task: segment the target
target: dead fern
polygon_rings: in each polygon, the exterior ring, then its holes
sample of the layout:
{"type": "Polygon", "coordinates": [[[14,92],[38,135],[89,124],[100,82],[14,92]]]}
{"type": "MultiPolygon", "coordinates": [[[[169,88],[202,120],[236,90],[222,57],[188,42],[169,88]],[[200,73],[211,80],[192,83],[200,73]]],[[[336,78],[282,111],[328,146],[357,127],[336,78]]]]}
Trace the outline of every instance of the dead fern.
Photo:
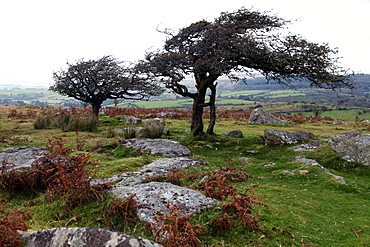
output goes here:
{"type": "Polygon", "coordinates": [[[58,139],[55,141],[49,141],[49,145],[53,144],[53,153],[47,153],[32,164],[32,169],[28,172],[12,171],[8,172],[9,164],[6,160],[3,160],[0,172],[0,181],[9,192],[13,193],[22,192],[26,192],[30,191],[36,194],[39,191],[47,191],[47,198],[51,201],[61,196],[65,196],[66,200],[65,209],[63,213],[68,212],[74,208],[100,199],[104,195],[107,188],[111,187],[111,183],[96,185],[92,186],[90,183],[91,179],[88,175],[88,170],[84,167],[89,163],[90,155],[81,153],[76,155],[71,155],[71,149],[64,147],[64,140],[58,139]]]}
{"type": "Polygon", "coordinates": [[[226,213],[222,214],[224,215],[216,215],[215,219],[212,219],[209,223],[209,224],[212,228],[214,231],[218,231],[220,236],[223,236],[225,231],[232,229],[234,225],[233,226],[232,220],[232,216],[231,216],[226,213]]]}
{"type": "Polygon", "coordinates": [[[198,185],[197,189],[202,189],[205,191],[205,195],[209,197],[221,200],[225,200],[228,196],[234,196],[237,191],[235,187],[227,183],[227,177],[226,177],[219,173],[215,173],[212,177],[209,178],[204,182],[198,185]]]}
{"type": "Polygon", "coordinates": [[[42,189],[46,190],[49,200],[53,200],[57,197],[65,195],[67,198],[65,211],[68,212],[76,207],[101,198],[107,188],[111,186],[111,184],[107,184],[91,186],[89,181],[91,180],[85,167],[89,160],[90,156],[86,154],[70,155],[63,157],[59,155],[56,155],[57,151],[55,154],[46,154],[39,160],[39,164],[35,165],[35,169],[29,173],[35,182],[35,184],[39,184],[42,189]]]}
{"type": "MultiPolygon", "coordinates": [[[[17,230],[25,231],[30,228],[26,225],[25,221],[30,219],[30,215],[24,211],[18,210],[13,210],[7,213],[5,209],[8,204],[0,206],[0,246],[21,246],[24,242],[21,237],[21,234],[17,230]]],[[[3,200],[0,194],[0,204],[3,200]]]]}
{"type": "Polygon", "coordinates": [[[118,225],[124,223],[128,223],[137,221],[136,210],[138,202],[135,198],[136,194],[132,194],[123,201],[120,201],[113,199],[108,202],[108,210],[105,217],[106,224],[111,228],[118,231],[117,226],[118,225]]]}
{"type": "Polygon", "coordinates": [[[6,157],[2,161],[0,169],[0,182],[5,188],[7,190],[11,193],[14,194],[20,191],[25,191],[30,192],[33,194],[37,193],[34,189],[33,182],[26,176],[25,175],[26,172],[15,171],[13,170],[14,166],[14,164],[10,163],[6,157]]]}
{"type": "Polygon", "coordinates": [[[195,223],[190,222],[190,219],[193,214],[182,216],[180,216],[180,208],[173,203],[169,202],[167,206],[171,213],[167,215],[153,217],[158,223],[149,223],[150,228],[154,234],[155,241],[161,244],[166,247],[175,247],[179,246],[190,247],[197,247],[201,246],[200,241],[197,237],[197,235],[203,234],[207,233],[205,229],[195,223]]]}

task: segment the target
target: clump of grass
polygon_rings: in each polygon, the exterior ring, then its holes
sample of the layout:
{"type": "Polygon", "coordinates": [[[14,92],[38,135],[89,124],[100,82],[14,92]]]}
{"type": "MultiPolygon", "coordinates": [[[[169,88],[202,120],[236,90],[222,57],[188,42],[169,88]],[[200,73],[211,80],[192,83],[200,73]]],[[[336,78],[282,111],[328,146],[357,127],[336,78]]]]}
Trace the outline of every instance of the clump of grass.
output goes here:
{"type": "Polygon", "coordinates": [[[139,150],[137,150],[132,147],[126,147],[121,145],[114,149],[114,158],[122,158],[137,157],[143,155],[143,154],[144,153],[139,150]]]}
{"type": "Polygon", "coordinates": [[[129,128],[125,128],[122,130],[122,134],[124,139],[128,139],[135,138],[137,135],[137,128],[135,127],[127,127],[129,128]]]}
{"type": "Polygon", "coordinates": [[[50,116],[48,115],[45,116],[39,115],[36,119],[34,123],[34,128],[37,129],[48,129],[52,128],[53,124],[50,116]]]}
{"type": "Polygon", "coordinates": [[[85,117],[78,116],[74,116],[69,113],[58,115],[53,116],[47,115],[39,115],[36,119],[34,123],[34,129],[47,129],[60,128],[63,132],[75,131],[79,131],[96,132],[98,129],[99,122],[97,118],[93,116],[85,117]]]}

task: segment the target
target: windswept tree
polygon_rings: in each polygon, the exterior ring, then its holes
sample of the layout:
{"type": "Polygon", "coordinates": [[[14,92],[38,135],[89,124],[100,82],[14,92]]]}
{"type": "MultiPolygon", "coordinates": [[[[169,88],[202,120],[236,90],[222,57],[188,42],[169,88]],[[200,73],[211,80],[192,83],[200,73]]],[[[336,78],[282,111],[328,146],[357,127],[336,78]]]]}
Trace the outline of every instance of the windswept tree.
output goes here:
{"type": "Polygon", "coordinates": [[[163,31],[167,36],[163,49],[146,54],[146,59],[140,62],[137,66],[142,71],[162,82],[175,93],[193,99],[191,130],[193,136],[204,135],[204,127],[202,118],[205,107],[210,107],[210,123],[207,130],[207,134],[213,134],[216,117],[215,101],[216,95],[217,79],[221,76],[227,76],[234,82],[243,79],[240,75],[246,76],[259,72],[269,80],[276,80],[281,84],[290,85],[291,79],[308,79],[313,87],[333,89],[344,88],[351,88],[352,84],[349,80],[351,75],[347,70],[340,68],[336,50],[331,48],[326,44],[312,43],[297,35],[285,35],[277,33],[290,22],[269,13],[250,10],[243,8],[234,12],[222,14],[212,22],[204,20],[192,24],[176,32],[167,30],[163,31]],[[192,91],[181,82],[190,75],[194,78],[196,91],[192,91]]]}
{"type": "Polygon", "coordinates": [[[153,81],[148,81],[142,76],[137,74],[133,68],[126,67],[114,57],[110,56],[105,56],[98,60],[93,60],[85,61],[82,59],[73,64],[67,63],[68,69],[57,72],[53,72],[53,78],[55,82],[49,89],[62,95],[72,97],[82,102],[90,104],[94,115],[98,117],[99,111],[104,101],[108,99],[125,99],[142,100],[147,99],[151,96],[156,96],[162,93],[163,89],[153,81]]]}

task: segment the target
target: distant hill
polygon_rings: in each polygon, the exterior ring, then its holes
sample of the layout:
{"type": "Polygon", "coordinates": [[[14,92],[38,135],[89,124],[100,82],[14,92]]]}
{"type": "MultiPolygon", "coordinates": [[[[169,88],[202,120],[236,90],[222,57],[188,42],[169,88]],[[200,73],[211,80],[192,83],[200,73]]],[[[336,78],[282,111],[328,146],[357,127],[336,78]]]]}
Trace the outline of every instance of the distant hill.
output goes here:
{"type": "Polygon", "coordinates": [[[264,77],[253,79],[249,79],[246,83],[240,82],[233,84],[226,80],[220,81],[218,86],[217,93],[221,99],[226,94],[228,98],[234,98],[257,101],[258,102],[312,102],[324,104],[354,106],[370,108],[370,74],[358,74],[353,77],[352,80],[355,86],[354,90],[345,89],[334,91],[325,89],[313,88],[310,87],[310,82],[302,80],[303,81],[293,80],[291,83],[292,87],[281,85],[275,81],[271,81],[268,83],[264,77]],[[275,96],[274,97],[268,96],[268,92],[275,94],[279,92],[284,92],[288,96],[280,95],[279,97],[275,96]],[[250,92],[246,95],[238,94],[238,92],[244,92],[246,91],[250,92]],[[255,90],[257,92],[251,97],[251,91],[255,90]],[[292,90],[289,94],[282,90],[292,90]],[[235,95],[231,97],[230,95],[235,95]]]}

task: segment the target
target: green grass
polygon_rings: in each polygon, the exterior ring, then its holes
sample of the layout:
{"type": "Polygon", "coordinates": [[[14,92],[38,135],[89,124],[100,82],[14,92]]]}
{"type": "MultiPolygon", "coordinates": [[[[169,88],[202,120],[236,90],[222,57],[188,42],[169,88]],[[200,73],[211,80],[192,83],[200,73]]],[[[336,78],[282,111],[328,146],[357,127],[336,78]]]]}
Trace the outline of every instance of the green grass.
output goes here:
{"type": "MultiPolygon", "coordinates": [[[[329,149],[325,140],[320,134],[334,135],[354,130],[359,133],[370,134],[369,128],[358,126],[351,120],[348,126],[338,126],[323,122],[311,123],[307,122],[296,125],[236,125],[233,119],[220,119],[215,128],[216,135],[211,138],[194,139],[184,132],[190,125],[188,120],[165,119],[172,134],[168,138],[180,141],[191,149],[195,158],[207,160],[206,165],[184,169],[185,175],[215,171],[221,166],[225,167],[232,166],[242,171],[250,173],[252,177],[245,183],[232,183],[241,193],[253,187],[254,194],[265,197],[256,199],[269,207],[253,206],[252,213],[266,233],[249,231],[240,224],[235,224],[232,230],[226,232],[224,236],[220,236],[211,229],[208,223],[221,212],[221,205],[193,216],[193,221],[206,228],[210,233],[199,237],[203,246],[325,246],[369,246],[370,240],[370,167],[346,162],[340,159],[336,153],[329,149]],[[267,146],[261,137],[266,127],[294,132],[299,130],[308,131],[320,137],[325,145],[312,152],[294,152],[286,146],[267,146]],[[342,185],[317,166],[300,168],[300,163],[293,162],[296,155],[304,155],[308,158],[316,160],[336,175],[344,177],[348,184],[342,185]],[[222,134],[238,128],[243,132],[244,138],[230,138],[222,134]],[[298,170],[313,170],[307,175],[300,174],[298,170]],[[356,231],[362,229],[358,239],[352,229],[356,231]],[[242,161],[238,157],[247,157],[250,161],[242,161]],[[268,167],[263,165],[272,163],[277,165],[268,167]],[[287,231],[294,235],[295,239],[288,235],[287,231]],[[294,170],[294,174],[285,173],[294,170]]],[[[106,137],[109,128],[122,128],[126,125],[117,118],[101,117],[98,131],[94,133],[82,132],[63,132],[59,129],[37,130],[33,128],[34,119],[11,119],[7,117],[11,107],[0,107],[0,136],[9,138],[0,142],[0,150],[16,146],[32,146],[45,147],[49,138],[59,137],[66,141],[67,146],[75,149],[77,140],[85,142],[81,152],[91,153],[91,161],[101,167],[95,176],[102,178],[121,173],[136,170],[160,156],[139,155],[132,151],[116,147],[122,137],[106,137]]],[[[53,202],[46,200],[44,192],[34,196],[21,194],[11,195],[0,187],[0,193],[6,200],[9,209],[20,209],[29,211],[33,217],[28,223],[32,230],[62,226],[72,227],[79,226],[92,226],[107,227],[105,219],[109,201],[113,197],[108,195],[95,202],[79,207],[65,214],[61,214],[66,199],[62,197],[53,202]]],[[[153,240],[150,232],[141,221],[131,225],[118,225],[116,230],[153,240]]],[[[183,186],[196,186],[199,180],[193,181],[182,180],[183,186]]]]}
{"type": "MultiPolygon", "coordinates": [[[[320,112],[319,117],[328,117],[334,119],[354,120],[358,118],[361,119],[370,119],[370,113],[363,113],[359,114],[359,110],[361,113],[361,109],[360,108],[357,110],[338,110],[326,111],[320,112]]],[[[300,113],[306,116],[313,116],[315,115],[314,112],[302,112],[300,113]]],[[[292,116],[294,114],[297,114],[297,112],[291,112],[292,116]]]]}

